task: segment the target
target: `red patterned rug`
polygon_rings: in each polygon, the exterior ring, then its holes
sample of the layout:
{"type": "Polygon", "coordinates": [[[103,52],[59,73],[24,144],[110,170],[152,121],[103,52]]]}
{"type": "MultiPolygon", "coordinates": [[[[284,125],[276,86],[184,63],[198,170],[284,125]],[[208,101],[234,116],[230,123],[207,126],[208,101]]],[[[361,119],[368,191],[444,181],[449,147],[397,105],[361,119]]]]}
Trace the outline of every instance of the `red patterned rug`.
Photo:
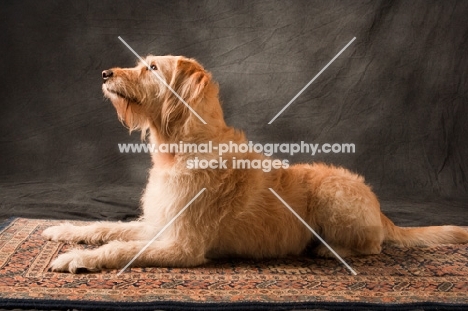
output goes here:
{"type": "MultiPolygon", "coordinates": [[[[236,310],[247,309],[268,310],[290,308],[316,308],[348,310],[359,308],[408,310],[421,307],[456,310],[468,310],[468,245],[452,245],[429,248],[401,248],[385,247],[381,255],[349,258],[347,262],[359,273],[354,277],[336,260],[301,257],[257,262],[245,260],[222,261],[191,269],[157,268],[134,268],[118,277],[117,270],[107,270],[99,273],[73,274],[48,272],[48,265],[57,255],[74,247],[85,247],[46,241],[39,235],[47,227],[61,222],[56,220],[38,220],[17,218],[5,224],[0,231],[0,307],[94,309],[98,308],[161,309],[213,309],[236,310]]],[[[79,224],[86,222],[73,222],[79,224]]]]}

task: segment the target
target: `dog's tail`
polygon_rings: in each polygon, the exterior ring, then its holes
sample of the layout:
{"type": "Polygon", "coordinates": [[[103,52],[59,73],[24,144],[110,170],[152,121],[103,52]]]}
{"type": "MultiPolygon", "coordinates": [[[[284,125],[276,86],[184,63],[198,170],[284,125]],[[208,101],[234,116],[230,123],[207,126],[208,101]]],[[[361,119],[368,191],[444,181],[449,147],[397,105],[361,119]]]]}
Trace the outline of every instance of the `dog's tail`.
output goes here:
{"type": "Polygon", "coordinates": [[[381,220],[384,228],[385,236],[384,241],[404,247],[421,246],[432,246],[440,244],[457,244],[468,243],[468,231],[460,227],[454,226],[434,226],[426,227],[404,228],[397,226],[381,212],[381,220]]]}

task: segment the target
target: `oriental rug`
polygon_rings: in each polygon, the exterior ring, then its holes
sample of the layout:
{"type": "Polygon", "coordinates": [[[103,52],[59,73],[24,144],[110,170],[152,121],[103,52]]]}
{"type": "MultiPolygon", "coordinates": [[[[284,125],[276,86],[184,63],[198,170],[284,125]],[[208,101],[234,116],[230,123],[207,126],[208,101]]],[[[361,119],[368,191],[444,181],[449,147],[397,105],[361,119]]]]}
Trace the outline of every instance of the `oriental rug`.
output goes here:
{"type": "MultiPolygon", "coordinates": [[[[59,254],[75,247],[83,248],[91,246],[75,245],[46,241],[41,237],[42,230],[63,221],[15,218],[2,225],[0,232],[0,307],[59,309],[116,309],[213,310],[232,310],[255,309],[260,310],[322,308],[329,310],[378,309],[412,310],[416,308],[445,310],[468,310],[468,245],[447,245],[429,248],[400,248],[385,246],[381,255],[347,258],[347,262],[359,273],[354,277],[338,260],[307,257],[267,260],[259,262],[235,259],[215,262],[196,268],[133,268],[117,277],[118,270],[107,270],[97,273],[68,274],[48,272],[48,265],[59,254]]],[[[79,225],[87,222],[70,221],[79,225]]]]}

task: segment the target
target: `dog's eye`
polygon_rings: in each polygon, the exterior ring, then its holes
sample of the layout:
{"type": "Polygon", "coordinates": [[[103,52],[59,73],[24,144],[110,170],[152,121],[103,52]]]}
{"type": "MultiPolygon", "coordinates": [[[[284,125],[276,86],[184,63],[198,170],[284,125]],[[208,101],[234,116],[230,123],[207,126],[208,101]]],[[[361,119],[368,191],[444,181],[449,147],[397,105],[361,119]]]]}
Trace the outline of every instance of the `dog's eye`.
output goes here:
{"type": "Polygon", "coordinates": [[[151,64],[149,68],[152,70],[157,70],[157,66],[153,64],[152,65],[151,64]]]}

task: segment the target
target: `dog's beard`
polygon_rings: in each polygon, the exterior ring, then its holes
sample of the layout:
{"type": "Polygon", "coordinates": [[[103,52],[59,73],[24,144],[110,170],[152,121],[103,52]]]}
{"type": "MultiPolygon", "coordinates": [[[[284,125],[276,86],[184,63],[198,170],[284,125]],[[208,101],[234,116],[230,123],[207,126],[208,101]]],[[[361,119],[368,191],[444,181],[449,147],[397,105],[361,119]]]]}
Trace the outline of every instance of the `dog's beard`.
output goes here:
{"type": "Polygon", "coordinates": [[[112,103],[117,112],[118,117],[122,124],[128,128],[131,132],[137,130],[142,130],[141,136],[143,140],[146,136],[148,125],[148,120],[141,112],[142,107],[139,101],[136,99],[112,88],[112,87],[103,83],[103,90],[104,94],[112,103]]]}
{"type": "Polygon", "coordinates": [[[104,92],[106,96],[107,97],[112,100],[115,96],[122,100],[124,100],[130,103],[141,105],[141,102],[135,97],[130,95],[125,92],[120,91],[116,89],[111,86],[104,84],[103,86],[104,92]]]}

